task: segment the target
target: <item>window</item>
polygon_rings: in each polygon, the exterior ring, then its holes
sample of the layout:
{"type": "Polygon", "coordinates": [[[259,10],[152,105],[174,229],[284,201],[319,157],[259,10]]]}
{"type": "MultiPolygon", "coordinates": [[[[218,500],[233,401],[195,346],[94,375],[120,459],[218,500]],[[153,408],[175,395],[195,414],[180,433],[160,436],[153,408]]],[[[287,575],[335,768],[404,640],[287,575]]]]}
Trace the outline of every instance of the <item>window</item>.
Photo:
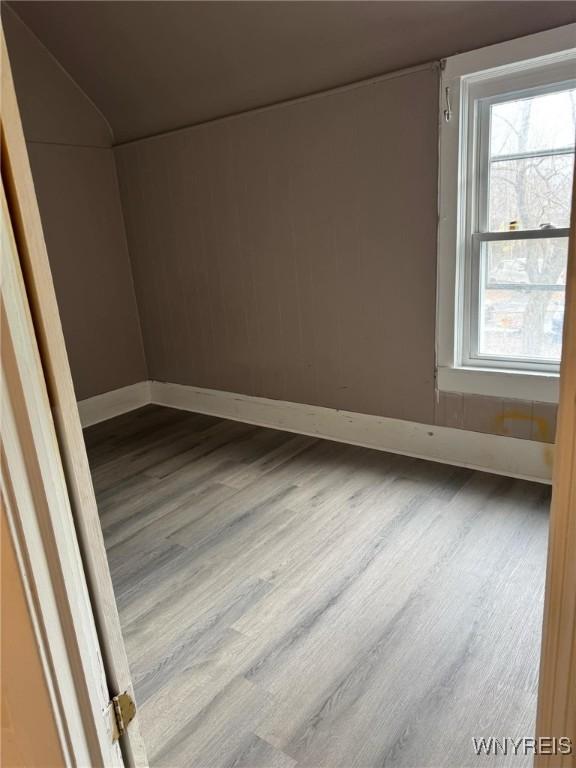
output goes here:
{"type": "Polygon", "coordinates": [[[557,379],[561,352],[569,226],[576,132],[576,26],[567,27],[447,60],[442,79],[441,106],[442,110],[438,306],[438,382],[441,389],[554,401],[557,397],[557,379]],[[533,57],[525,58],[532,47],[537,52],[533,57]],[[488,66],[492,56],[496,66],[488,66]]]}
{"type": "MultiPolygon", "coordinates": [[[[514,90],[514,79],[505,75],[489,84],[502,92],[482,97],[482,88],[469,88],[469,108],[472,115],[471,138],[466,153],[472,190],[464,238],[464,283],[468,288],[463,297],[462,334],[462,362],[468,365],[557,371],[560,362],[569,223],[576,128],[576,82],[559,81],[533,88],[514,90]]],[[[552,78],[561,74],[554,68],[548,75],[552,78]]]]}

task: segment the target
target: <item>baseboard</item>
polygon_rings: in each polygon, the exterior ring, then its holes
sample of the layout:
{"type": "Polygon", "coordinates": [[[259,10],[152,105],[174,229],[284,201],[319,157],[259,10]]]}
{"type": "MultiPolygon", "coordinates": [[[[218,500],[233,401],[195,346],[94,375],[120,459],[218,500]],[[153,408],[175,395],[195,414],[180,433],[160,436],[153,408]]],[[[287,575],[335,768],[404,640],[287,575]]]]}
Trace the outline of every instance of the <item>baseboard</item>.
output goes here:
{"type": "Polygon", "coordinates": [[[144,381],[78,402],[82,427],[86,427],[101,422],[151,403],[183,410],[206,414],[282,430],[473,469],[545,483],[551,483],[553,446],[546,443],[394,419],[227,392],[153,381],[144,381]]]}
{"type": "Polygon", "coordinates": [[[78,405],[82,427],[87,427],[141,407],[151,402],[151,381],[143,381],[130,385],[99,395],[79,401],[78,405]]]}
{"type": "Polygon", "coordinates": [[[553,446],[545,443],[503,436],[492,435],[453,428],[429,425],[394,419],[239,394],[160,382],[150,382],[151,402],[160,405],[210,415],[341,442],[463,467],[545,483],[551,483],[553,446]]]}

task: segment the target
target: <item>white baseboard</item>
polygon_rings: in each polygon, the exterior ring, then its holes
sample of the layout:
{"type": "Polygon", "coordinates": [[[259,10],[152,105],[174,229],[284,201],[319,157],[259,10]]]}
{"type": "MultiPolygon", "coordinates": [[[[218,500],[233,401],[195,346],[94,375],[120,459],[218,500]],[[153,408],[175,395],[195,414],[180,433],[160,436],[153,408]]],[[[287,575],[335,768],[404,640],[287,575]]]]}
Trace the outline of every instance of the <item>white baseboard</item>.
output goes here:
{"type": "Polygon", "coordinates": [[[394,419],[227,392],[153,381],[144,381],[78,402],[82,426],[87,427],[151,403],[292,432],[463,467],[546,483],[551,483],[553,446],[546,443],[394,419]]]}
{"type": "Polygon", "coordinates": [[[151,382],[151,402],[155,404],[249,423],[375,449],[488,472],[546,483],[550,483],[553,452],[553,446],[545,443],[400,420],[264,398],[160,382],[151,382]]]}
{"type": "Polygon", "coordinates": [[[81,423],[82,427],[87,427],[141,407],[151,402],[151,381],[143,381],[135,384],[126,386],[109,392],[86,399],[78,402],[81,423]]]}

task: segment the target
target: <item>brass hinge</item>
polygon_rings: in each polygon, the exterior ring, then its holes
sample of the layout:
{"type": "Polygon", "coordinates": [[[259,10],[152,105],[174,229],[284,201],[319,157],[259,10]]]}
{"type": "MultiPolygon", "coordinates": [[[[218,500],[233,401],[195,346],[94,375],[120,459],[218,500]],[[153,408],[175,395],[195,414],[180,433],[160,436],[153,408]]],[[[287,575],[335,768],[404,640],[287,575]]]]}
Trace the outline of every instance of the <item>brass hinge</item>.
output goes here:
{"type": "Polygon", "coordinates": [[[129,724],[133,719],[136,713],[136,706],[134,700],[127,691],[113,697],[109,703],[108,708],[111,717],[112,733],[113,742],[117,740],[124,735],[129,724]]]}

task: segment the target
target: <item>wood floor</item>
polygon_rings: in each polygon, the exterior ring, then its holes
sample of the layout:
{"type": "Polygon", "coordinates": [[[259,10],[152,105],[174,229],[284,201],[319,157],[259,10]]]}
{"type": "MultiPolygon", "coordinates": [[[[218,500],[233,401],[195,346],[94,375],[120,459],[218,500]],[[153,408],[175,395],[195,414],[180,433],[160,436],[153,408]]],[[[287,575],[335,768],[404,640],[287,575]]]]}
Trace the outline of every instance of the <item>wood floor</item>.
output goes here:
{"type": "Polygon", "coordinates": [[[85,430],[87,443],[116,593],[151,765],[187,768],[326,768],[530,765],[532,757],[478,758],[473,751],[472,737],[520,737],[533,735],[550,490],[544,486],[212,418],[151,406],[85,430]]]}

